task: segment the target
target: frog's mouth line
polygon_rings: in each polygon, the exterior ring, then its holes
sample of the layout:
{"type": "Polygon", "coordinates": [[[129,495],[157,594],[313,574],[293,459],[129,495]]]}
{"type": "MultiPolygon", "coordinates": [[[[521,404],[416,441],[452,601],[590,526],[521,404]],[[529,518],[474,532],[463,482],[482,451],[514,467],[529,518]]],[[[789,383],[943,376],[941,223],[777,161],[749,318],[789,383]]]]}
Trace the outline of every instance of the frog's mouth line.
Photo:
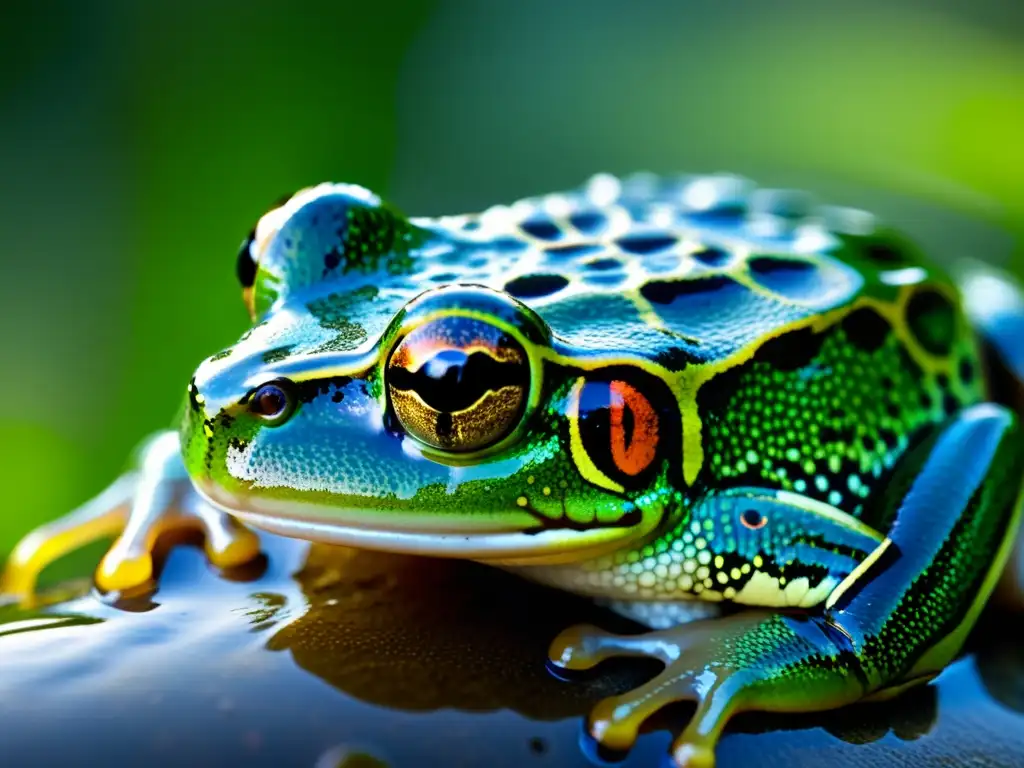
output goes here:
{"type": "Polygon", "coordinates": [[[387,514],[365,509],[332,509],[327,514],[323,508],[290,501],[279,510],[272,500],[250,500],[242,508],[237,499],[226,497],[215,487],[205,485],[196,489],[207,501],[249,525],[276,534],[320,543],[402,554],[478,560],[496,564],[519,565],[549,564],[587,559],[621,547],[624,541],[643,535],[643,527],[634,525],[618,527],[529,529],[455,530],[417,530],[374,524],[374,518],[383,523],[387,514]]]}

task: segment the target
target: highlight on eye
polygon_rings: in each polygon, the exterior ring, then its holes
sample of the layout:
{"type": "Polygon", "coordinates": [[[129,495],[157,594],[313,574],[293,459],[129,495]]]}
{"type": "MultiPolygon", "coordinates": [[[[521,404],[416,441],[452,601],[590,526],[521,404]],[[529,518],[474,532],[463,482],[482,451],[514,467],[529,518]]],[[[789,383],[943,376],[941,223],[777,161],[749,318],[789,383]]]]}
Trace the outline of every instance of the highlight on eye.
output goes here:
{"type": "Polygon", "coordinates": [[[417,440],[430,447],[455,453],[481,450],[498,442],[512,433],[521,421],[529,397],[531,377],[528,355],[519,342],[509,334],[484,320],[462,316],[444,316],[425,323],[401,339],[390,356],[385,372],[391,406],[403,429],[417,440]]]}

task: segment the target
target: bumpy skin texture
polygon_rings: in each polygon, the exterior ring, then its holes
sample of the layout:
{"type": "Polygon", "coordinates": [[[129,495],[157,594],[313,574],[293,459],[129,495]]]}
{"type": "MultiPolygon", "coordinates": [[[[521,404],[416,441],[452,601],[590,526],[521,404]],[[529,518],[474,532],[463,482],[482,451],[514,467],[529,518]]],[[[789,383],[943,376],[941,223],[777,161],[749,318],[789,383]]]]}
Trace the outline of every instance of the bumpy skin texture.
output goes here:
{"type": "MultiPolygon", "coordinates": [[[[652,655],[666,662],[666,671],[642,689],[597,707],[590,727],[595,737],[612,746],[628,747],[645,717],[669,701],[694,697],[701,707],[674,750],[679,763],[707,764],[728,715],[744,708],[813,711],[892,691],[935,675],[956,653],[1003,563],[1016,522],[1021,459],[1015,416],[985,401],[987,384],[978,344],[952,281],[900,238],[857,211],[817,208],[802,194],[753,189],[736,177],[597,177],[578,191],[529,199],[469,216],[408,220],[362,188],[329,184],[304,190],[264,216],[244,244],[237,269],[255,325],[238,343],[206,360],[189,382],[179,438],[184,467],[166,451],[174,435],[156,440],[124,534],[97,574],[101,586],[121,588],[146,580],[153,539],[169,518],[147,488],[188,473],[193,517],[212,536],[211,558],[225,566],[253,555],[253,542],[221,516],[225,512],[269,530],[326,542],[487,561],[574,592],[640,606],[694,600],[805,610],[802,617],[748,613],[635,638],[611,637],[591,628],[576,628],[554,641],[551,660],[562,667],[588,667],[611,655],[652,655]]],[[[27,540],[6,583],[25,586],[40,540],[59,554],[77,524],[102,518],[99,504],[27,540]]]]}

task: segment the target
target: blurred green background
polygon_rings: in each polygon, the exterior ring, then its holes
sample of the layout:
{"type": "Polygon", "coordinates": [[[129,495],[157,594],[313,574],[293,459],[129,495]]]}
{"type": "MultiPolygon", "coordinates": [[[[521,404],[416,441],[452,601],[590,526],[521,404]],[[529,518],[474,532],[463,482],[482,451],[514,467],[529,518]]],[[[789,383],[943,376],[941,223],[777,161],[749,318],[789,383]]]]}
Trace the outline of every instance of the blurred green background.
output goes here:
{"type": "Polygon", "coordinates": [[[284,193],[323,179],[359,182],[381,192],[411,213],[455,212],[574,185],[597,170],[737,171],[770,185],[799,184],[834,201],[879,209],[939,253],[972,252],[1022,271],[1024,224],[1024,7],[1017,3],[951,0],[646,2],[595,0],[344,2],[48,0],[0,4],[0,336],[4,374],[0,379],[1,553],[33,525],[77,505],[114,478],[138,438],[168,423],[195,363],[235,340],[246,324],[233,269],[238,243],[265,208],[284,193]]]}

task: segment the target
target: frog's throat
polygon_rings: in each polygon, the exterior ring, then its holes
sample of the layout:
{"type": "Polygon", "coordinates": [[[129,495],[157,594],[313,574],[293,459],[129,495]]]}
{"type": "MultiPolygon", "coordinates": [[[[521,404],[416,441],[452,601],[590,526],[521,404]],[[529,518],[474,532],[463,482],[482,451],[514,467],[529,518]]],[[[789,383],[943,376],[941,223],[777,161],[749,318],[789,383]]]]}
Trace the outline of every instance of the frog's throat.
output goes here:
{"type": "Polygon", "coordinates": [[[414,530],[374,524],[366,509],[332,509],[329,517],[325,517],[323,508],[294,502],[287,502],[287,509],[271,509],[274,503],[268,500],[249,500],[243,509],[236,499],[224,496],[215,486],[195,483],[196,491],[210,503],[249,525],[274,534],[320,543],[394,553],[476,560],[498,565],[545,565],[579,561],[617,550],[629,542],[648,535],[657,524],[660,515],[647,516],[642,523],[619,527],[557,528],[522,530],[473,530],[469,525],[463,530],[414,530]]]}

